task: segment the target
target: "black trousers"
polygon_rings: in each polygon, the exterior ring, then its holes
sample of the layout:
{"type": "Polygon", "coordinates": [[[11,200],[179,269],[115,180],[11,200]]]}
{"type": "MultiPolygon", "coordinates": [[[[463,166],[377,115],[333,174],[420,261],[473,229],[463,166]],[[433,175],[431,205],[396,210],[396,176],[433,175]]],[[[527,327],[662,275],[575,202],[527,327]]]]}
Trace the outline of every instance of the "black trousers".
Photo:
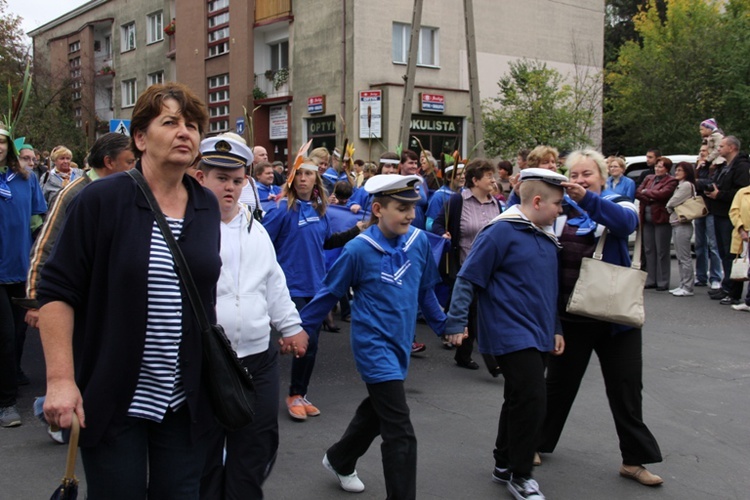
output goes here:
{"type": "Polygon", "coordinates": [[[563,355],[550,357],[547,375],[547,414],[543,426],[539,452],[554,452],[590,359],[591,353],[595,351],[600,361],[606,392],[619,440],[623,463],[627,465],[638,465],[663,461],[658,443],[643,421],[642,414],[642,333],[640,329],[632,329],[612,336],[610,324],[602,322],[574,322],[562,321],[566,345],[563,355]]]}
{"type": "Polygon", "coordinates": [[[267,351],[242,358],[241,362],[252,375],[256,391],[255,412],[253,422],[240,430],[229,432],[217,425],[211,435],[208,454],[201,484],[201,499],[263,499],[262,485],[271,472],[276,459],[279,442],[278,417],[278,402],[280,387],[280,373],[278,347],[272,339],[267,351]],[[226,460],[223,464],[223,452],[226,445],[226,460]]]}
{"type": "Polygon", "coordinates": [[[416,498],[417,444],[416,438],[409,415],[410,411],[407,405],[403,381],[397,380],[367,385],[368,397],[363,400],[341,439],[327,450],[327,456],[330,463],[339,474],[346,475],[353,473],[358,459],[366,452],[373,441],[379,434],[382,438],[381,450],[387,495],[387,499],[407,500],[416,498]]]}
{"type": "Polygon", "coordinates": [[[504,388],[504,400],[500,415],[494,453],[496,467],[508,468],[513,474],[524,477],[531,477],[533,457],[537,449],[540,433],[546,410],[546,393],[544,377],[546,354],[532,348],[495,357],[502,370],[505,381],[504,388]]]}
{"type": "Polygon", "coordinates": [[[23,321],[23,312],[16,306],[12,304],[12,298],[25,296],[24,283],[15,283],[13,284],[0,284],[0,407],[16,405],[17,389],[17,373],[19,365],[19,332],[25,332],[26,325],[23,321]]]}
{"type": "MultiPolygon", "coordinates": [[[[472,357],[474,344],[477,337],[478,329],[478,304],[477,299],[475,296],[470,305],[469,310],[467,329],[468,331],[468,338],[464,339],[461,345],[456,348],[454,359],[458,364],[466,364],[472,361],[472,357]]],[[[496,366],[498,365],[494,356],[487,354],[482,354],[482,357],[489,372],[492,373],[496,366]]],[[[446,311],[450,308],[447,306],[446,311]]]]}
{"type": "Polygon", "coordinates": [[[197,500],[199,495],[201,471],[204,465],[208,441],[206,432],[195,440],[190,439],[190,415],[186,404],[174,413],[170,408],[161,423],[138,418],[128,418],[128,424],[121,433],[93,447],[81,447],[80,452],[85,472],[88,493],[87,498],[91,500],[128,500],[149,498],[171,500],[197,500]]]}
{"type": "Polygon", "coordinates": [[[738,255],[731,253],[731,243],[734,227],[728,217],[714,215],[714,223],[715,233],[718,251],[722,262],[722,266],[724,273],[724,277],[722,281],[722,289],[733,299],[738,300],[742,297],[743,282],[731,280],[731,268],[734,260],[738,255]]]}

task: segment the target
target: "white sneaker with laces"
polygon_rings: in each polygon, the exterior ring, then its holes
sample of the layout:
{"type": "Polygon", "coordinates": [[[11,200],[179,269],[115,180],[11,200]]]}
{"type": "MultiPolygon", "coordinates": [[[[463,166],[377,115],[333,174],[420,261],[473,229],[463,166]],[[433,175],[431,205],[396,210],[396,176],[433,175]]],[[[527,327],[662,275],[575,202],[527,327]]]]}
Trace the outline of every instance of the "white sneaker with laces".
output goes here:
{"type": "Polygon", "coordinates": [[[673,294],[671,295],[678,297],[682,297],[693,296],[694,294],[693,292],[680,288],[671,293],[673,294]]]}
{"type": "Polygon", "coordinates": [[[669,293],[673,294],[678,291],[682,289],[681,287],[676,287],[678,288],[675,288],[671,290],[669,290],[669,293]]]}
{"type": "Polygon", "coordinates": [[[351,475],[341,475],[334,469],[328,460],[325,454],[322,461],[323,466],[334,474],[339,481],[341,488],[346,491],[358,493],[364,491],[365,487],[363,483],[358,477],[356,470],[351,475]]]}
{"type": "Polygon", "coordinates": [[[744,303],[740,303],[740,304],[733,305],[731,306],[733,310],[740,311],[750,312],[750,306],[749,306],[744,303]]]}
{"type": "Polygon", "coordinates": [[[518,477],[513,476],[511,480],[507,484],[507,488],[514,497],[518,500],[545,500],[545,496],[541,492],[538,484],[534,479],[518,477]]]}

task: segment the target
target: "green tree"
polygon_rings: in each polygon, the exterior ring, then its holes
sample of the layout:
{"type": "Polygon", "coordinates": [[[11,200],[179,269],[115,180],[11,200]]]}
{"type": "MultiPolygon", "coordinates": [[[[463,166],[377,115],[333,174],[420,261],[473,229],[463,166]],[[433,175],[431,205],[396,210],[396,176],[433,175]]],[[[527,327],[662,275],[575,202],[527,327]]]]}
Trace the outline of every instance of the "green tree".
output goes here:
{"type": "Polygon", "coordinates": [[[621,47],[616,62],[609,65],[606,80],[608,85],[605,100],[605,130],[604,149],[609,152],[639,154],[649,147],[658,147],[668,153],[697,152],[700,142],[697,132],[699,121],[714,116],[729,134],[744,131],[750,123],[744,111],[749,103],[750,53],[750,0],[734,0],[726,3],[718,0],[666,0],[666,16],[661,16],[656,0],[652,0],[632,19],[641,43],[629,40],[621,47]]]}
{"type": "Polygon", "coordinates": [[[510,63],[510,72],[498,81],[499,93],[497,97],[485,100],[483,107],[485,150],[488,155],[512,159],[519,149],[544,144],[550,145],[562,150],[569,150],[590,144],[589,131],[593,125],[595,110],[587,101],[587,90],[564,82],[563,75],[539,61],[526,59],[510,63]]]}
{"type": "MultiPolygon", "coordinates": [[[[26,108],[14,133],[15,137],[26,137],[27,142],[41,149],[50,149],[56,145],[63,144],[73,151],[75,161],[81,162],[86,152],[85,138],[81,130],[76,127],[72,111],[71,80],[56,81],[46,69],[34,67],[32,72],[33,76],[32,87],[26,108]]],[[[9,12],[6,0],[0,0],[0,115],[8,113],[7,84],[11,87],[14,94],[20,89],[26,64],[30,56],[24,33],[21,28],[21,18],[9,12]]]]}

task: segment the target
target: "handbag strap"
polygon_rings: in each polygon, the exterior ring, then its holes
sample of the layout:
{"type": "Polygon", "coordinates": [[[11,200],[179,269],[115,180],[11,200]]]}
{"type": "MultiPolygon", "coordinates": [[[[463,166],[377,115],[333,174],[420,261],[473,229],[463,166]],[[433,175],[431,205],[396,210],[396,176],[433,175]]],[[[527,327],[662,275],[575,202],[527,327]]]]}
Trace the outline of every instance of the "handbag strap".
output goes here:
{"type": "Polygon", "coordinates": [[[134,168],[125,172],[135,180],[146,199],[153,215],[169,249],[172,254],[176,270],[179,276],[180,276],[194,313],[199,323],[202,332],[210,328],[210,324],[188,265],[181,250],[176,241],[167,221],[158,204],[150,187],[140,171],[134,168]]]}
{"type": "Polygon", "coordinates": [[[80,424],[76,413],[72,412],[72,417],[66,463],[66,470],[64,478],[73,480],[74,478],[78,445],[80,430],[80,424]]]}
{"type": "MultiPolygon", "coordinates": [[[[636,237],[632,262],[630,267],[634,269],[641,270],[641,254],[642,250],[641,246],[642,234],[642,228],[639,220],[636,230],[636,237]]],[[[593,255],[593,258],[601,261],[603,258],[603,251],[606,238],[609,231],[606,226],[598,242],[593,255]]]]}

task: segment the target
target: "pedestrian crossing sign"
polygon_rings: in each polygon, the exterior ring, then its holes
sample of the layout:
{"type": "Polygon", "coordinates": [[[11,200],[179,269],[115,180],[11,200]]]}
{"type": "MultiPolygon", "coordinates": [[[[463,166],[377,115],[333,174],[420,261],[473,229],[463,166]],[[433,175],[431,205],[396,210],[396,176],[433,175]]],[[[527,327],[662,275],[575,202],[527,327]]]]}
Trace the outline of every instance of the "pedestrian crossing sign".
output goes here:
{"type": "Polygon", "coordinates": [[[130,120],[112,119],[114,120],[110,120],[110,132],[117,133],[128,136],[131,135],[129,131],[131,122],[130,120]]]}

